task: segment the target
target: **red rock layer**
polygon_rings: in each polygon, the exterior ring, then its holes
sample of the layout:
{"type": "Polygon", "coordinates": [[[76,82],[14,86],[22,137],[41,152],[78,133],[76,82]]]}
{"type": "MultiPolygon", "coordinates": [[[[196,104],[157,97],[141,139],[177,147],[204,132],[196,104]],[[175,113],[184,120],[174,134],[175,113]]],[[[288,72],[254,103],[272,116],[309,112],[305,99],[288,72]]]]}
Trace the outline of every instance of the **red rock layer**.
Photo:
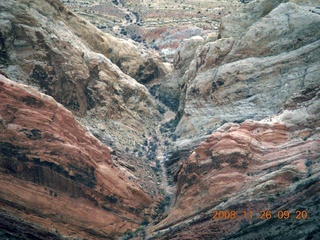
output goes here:
{"type": "Polygon", "coordinates": [[[151,230],[158,230],[157,239],[164,236],[173,239],[217,239],[223,237],[227,239],[251,239],[256,237],[260,234],[262,238],[268,237],[275,240],[278,236],[294,236],[319,238],[320,225],[317,223],[320,216],[320,167],[320,151],[319,88],[305,92],[299,97],[292,98],[289,110],[285,110],[277,116],[260,121],[248,120],[241,124],[226,124],[211,135],[195,149],[193,153],[185,160],[178,176],[176,198],[173,209],[169,212],[169,216],[151,230]],[[226,217],[212,219],[214,215],[213,210],[233,210],[237,212],[237,218],[233,219],[226,217]],[[291,214],[291,218],[280,220],[277,213],[288,209],[291,214]],[[297,217],[297,210],[308,211],[308,217],[302,220],[297,217]],[[263,217],[261,211],[271,210],[273,217],[270,221],[263,217]],[[244,218],[244,211],[253,211],[253,218],[244,218]],[[295,109],[293,107],[295,100],[297,103],[295,109]]]}
{"type": "Polygon", "coordinates": [[[0,224],[1,228],[8,232],[15,232],[23,237],[30,233],[34,238],[47,239],[32,234],[28,229],[36,228],[38,232],[53,232],[56,236],[58,232],[63,236],[86,237],[97,239],[105,239],[112,238],[125,231],[136,227],[148,214],[148,210],[152,203],[152,199],[126,177],[126,170],[114,164],[111,158],[109,148],[101,143],[88,131],[81,126],[73,117],[71,113],[49,96],[42,94],[31,88],[11,81],[0,74],[0,211],[1,217],[0,224]],[[30,227],[23,228],[23,224],[30,227]],[[15,221],[15,225],[10,223],[15,221]]]}

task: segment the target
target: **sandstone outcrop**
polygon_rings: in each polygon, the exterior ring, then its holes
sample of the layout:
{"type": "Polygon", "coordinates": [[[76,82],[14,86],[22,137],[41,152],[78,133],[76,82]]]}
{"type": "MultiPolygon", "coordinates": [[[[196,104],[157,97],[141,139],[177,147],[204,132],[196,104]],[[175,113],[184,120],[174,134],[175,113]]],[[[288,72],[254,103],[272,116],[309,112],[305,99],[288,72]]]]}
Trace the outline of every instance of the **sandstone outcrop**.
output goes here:
{"type": "Polygon", "coordinates": [[[14,1],[1,2],[1,8],[3,13],[1,16],[1,48],[2,54],[1,65],[5,66],[7,74],[14,76],[18,78],[24,75],[37,82],[43,81],[41,88],[45,86],[49,82],[57,84],[64,81],[68,82],[72,78],[78,81],[82,80],[84,86],[89,80],[90,76],[95,75],[104,70],[109,70],[108,75],[119,75],[119,70],[110,68],[112,64],[103,63],[107,60],[95,52],[101,53],[113,63],[118,65],[123,72],[139,81],[144,82],[164,74],[165,68],[157,57],[133,43],[113,37],[100,31],[91,24],[75,15],[69,11],[58,1],[51,1],[47,2],[42,0],[34,2],[14,1]],[[98,66],[100,63],[106,66],[98,66]],[[40,61],[35,64],[35,60],[40,61]],[[62,69],[57,68],[61,65],[62,69]]]}
{"type": "Polygon", "coordinates": [[[50,96],[40,93],[34,89],[14,82],[0,75],[0,200],[0,225],[5,234],[23,238],[31,235],[31,239],[47,239],[51,236],[64,236],[100,239],[112,239],[124,232],[135,228],[152,213],[151,206],[154,202],[138,185],[129,180],[130,173],[111,159],[110,148],[103,144],[73,118],[72,114],[50,96]],[[48,235],[39,236],[41,232],[48,235]]]}
{"type": "MultiPolygon", "coordinates": [[[[88,0],[89,8],[102,14],[119,6],[130,16],[124,24],[128,32],[138,30],[148,43],[168,53],[178,45],[171,37],[192,36],[182,41],[174,56],[172,72],[164,77],[168,70],[153,52],[144,48],[145,42],[138,43],[118,39],[102,32],[64,7],[58,0],[10,0],[0,1],[0,238],[59,239],[63,238],[114,239],[127,232],[122,238],[130,237],[135,229],[141,229],[134,234],[139,240],[145,237],[145,225],[150,223],[147,229],[148,239],[245,239],[320,238],[319,212],[320,102],[319,68],[320,64],[320,15],[317,1],[283,0],[250,1],[233,14],[225,8],[209,9],[207,15],[213,15],[209,22],[193,9],[182,10],[183,6],[175,12],[162,6],[157,13],[158,1],[144,2],[140,5],[136,0],[114,1],[105,5],[94,0],[88,0]],[[182,15],[190,11],[191,23],[205,23],[190,30],[189,26],[181,27],[181,22],[172,20],[172,14],[182,15]],[[238,215],[233,219],[221,216],[214,219],[214,210],[235,211],[238,215]],[[290,210],[291,218],[279,219],[278,212],[290,210]],[[217,32],[214,20],[225,15],[217,32]],[[260,211],[272,211],[273,217],[268,219],[260,211]],[[152,23],[165,13],[168,19],[152,23]],[[128,25],[130,21],[140,24],[139,29],[128,25]],[[157,104],[150,93],[163,102],[157,104]],[[305,211],[303,216],[297,216],[297,211],[305,211]],[[140,13],[135,12],[139,6],[143,6],[140,13]],[[201,36],[193,36],[198,30],[201,36]],[[171,112],[163,103],[177,113],[171,112]],[[150,87],[150,92],[141,83],[150,87]],[[114,8],[105,10],[113,4],[114,8]]],[[[210,5],[213,0],[200,3],[201,9],[210,5]]],[[[224,1],[235,7],[232,1],[224,1]]]]}
{"type": "MultiPolygon", "coordinates": [[[[175,133],[183,138],[187,138],[196,135],[203,135],[209,130],[213,130],[227,122],[241,122],[247,119],[259,120],[269,115],[276,114],[283,105],[293,94],[306,89],[316,87],[319,82],[317,76],[319,72],[319,34],[320,15],[312,12],[312,7],[299,6],[291,2],[283,3],[279,1],[268,0],[266,1],[248,3],[232,15],[222,18],[218,40],[214,41],[204,41],[200,45],[198,40],[189,40],[199,45],[196,49],[192,48],[185,49],[183,42],[176,53],[174,64],[174,71],[168,85],[175,86],[175,93],[179,84],[181,90],[178,117],[181,118],[175,133]],[[183,61],[182,54],[188,56],[195,56],[192,61],[188,60],[183,61]],[[182,79],[178,77],[184,74],[182,79]]],[[[171,94],[173,99],[178,94],[171,94]]]]}
{"type": "Polygon", "coordinates": [[[13,80],[23,82],[30,85],[37,86],[39,90],[51,96],[67,108],[102,141],[114,149],[114,154],[118,154],[128,148],[128,158],[139,163],[143,172],[152,171],[148,164],[132,151],[141,151],[141,147],[145,137],[154,128],[154,124],[160,119],[157,105],[150,95],[146,87],[136,81],[147,82],[164,74],[166,69],[159,59],[151,52],[131,41],[116,38],[102,32],[91,24],[68,10],[58,0],[14,1],[0,1],[0,49],[1,53],[0,62],[0,70],[13,80]]]}
{"type": "Polygon", "coordinates": [[[166,76],[165,81],[158,87],[157,95],[161,101],[173,110],[177,111],[179,107],[180,89],[182,84],[182,80],[184,75],[188,69],[191,62],[196,56],[196,50],[199,45],[203,44],[204,40],[201,36],[196,36],[189,39],[183,40],[180,45],[175,54],[175,57],[173,62],[174,70],[166,76]]]}
{"type": "Polygon", "coordinates": [[[63,0],[63,3],[78,14],[92,23],[105,32],[125,38],[130,38],[139,43],[158,50],[165,61],[171,61],[174,53],[181,40],[198,35],[206,36],[209,32],[217,30],[220,18],[233,12],[241,4],[237,1],[219,0],[195,1],[191,0],[187,1],[158,0],[146,1],[105,1],[103,2],[95,0],[81,1],[76,0],[72,1],[63,0]]]}
{"type": "Polygon", "coordinates": [[[78,112],[83,115],[88,110],[96,106],[97,98],[102,98],[91,92],[98,88],[105,88],[114,95],[119,95],[119,99],[114,99],[115,107],[122,102],[127,106],[119,106],[115,109],[110,109],[110,118],[116,118],[115,113],[125,111],[125,109],[144,112],[149,110],[139,108],[139,104],[133,103],[134,107],[130,106],[130,102],[135,101],[142,102],[140,98],[146,99],[147,104],[151,105],[146,89],[134,81],[130,76],[141,82],[145,82],[164,74],[166,70],[158,58],[151,53],[131,42],[119,39],[102,32],[89,23],[70,12],[58,1],[44,1],[40,0],[35,2],[21,1],[11,1],[1,2],[1,70],[14,79],[21,80],[28,83],[34,83],[67,107],[78,112]],[[136,99],[131,98],[130,92],[136,92],[136,99]],[[120,68],[116,68],[116,63],[120,68]]]}
{"type": "Polygon", "coordinates": [[[170,173],[176,173],[181,166],[179,152],[188,152],[199,144],[199,140],[204,139],[206,135],[213,132],[224,123],[229,122],[240,123],[247,119],[260,120],[270,115],[277,114],[291,96],[307,89],[316,88],[319,84],[318,75],[320,62],[319,55],[319,27],[320,15],[312,12],[317,9],[311,6],[297,5],[291,2],[281,4],[277,1],[263,1],[249,3],[232,15],[222,19],[219,39],[195,37],[183,41],[177,50],[174,61],[174,69],[167,79],[159,88],[157,94],[161,100],[170,107],[179,108],[175,122],[178,123],[175,133],[179,139],[167,164],[170,173]],[[284,17],[287,11],[290,17],[290,27],[285,20],[276,24],[276,20],[284,17]],[[299,44],[295,44],[294,40],[302,38],[299,44]],[[253,30],[261,33],[252,35],[253,30]],[[279,51],[272,50],[276,45],[279,51]]]}
{"type": "Polygon", "coordinates": [[[310,89],[291,99],[280,114],[258,121],[248,120],[240,124],[226,123],[202,142],[183,163],[177,179],[177,192],[174,206],[165,219],[152,229],[158,231],[154,239],[205,239],[249,239],[258,237],[277,239],[301,238],[306,237],[318,239],[320,230],[319,220],[320,186],[320,161],[320,92],[318,88],[310,89]],[[233,210],[237,212],[237,219],[220,218],[212,219],[214,215],[214,210],[233,210]],[[280,219],[277,211],[289,210],[292,218],[280,219]],[[263,211],[272,211],[273,218],[269,220],[264,217],[260,218],[263,211]],[[297,217],[297,210],[301,211],[306,210],[309,216],[304,219],[297,217]],[[243,217],[243,211],[253,211],[253,217],[243,217]]]}
{"type": "Polygon", "coordinates": [[[267,0],[265,1],[254,1],[243,6],[233,14],[222,19],[217,39],[196,37],[183,41],[175,55],[173,72],[158,90],[157,95],[165,96],[165,89],[169,89],[169,98],[173,102],[179,101],[179,109],[175,120],[177,140],[166,163],[168,170],[177,186],[174,204],[167,217],[158,224],[150,228],[149,234],[152,239],[236,239],[266,238],[279,239],[284,236],[288,238],[318,238],[319,225],[315,223],[319,217],[319,111],[319,98],[320,34],[319,30],[320,18],[316,6],[297,1],[287,1],[267,0]],[[299,229],[301,223],[294,218],[281,222],[276,216],[270,221],[255,218],[264,210],[272,210],[273,214],[286,208],[294,215],[296,210],[303,209],[312,213],[299,229]],[[214,209],[219,210],[234,210],[241,214],[246,210],[252,209],[256,216],[252,219],[238,218],[234,220],[228,219],[212,220],[214,209]]]}

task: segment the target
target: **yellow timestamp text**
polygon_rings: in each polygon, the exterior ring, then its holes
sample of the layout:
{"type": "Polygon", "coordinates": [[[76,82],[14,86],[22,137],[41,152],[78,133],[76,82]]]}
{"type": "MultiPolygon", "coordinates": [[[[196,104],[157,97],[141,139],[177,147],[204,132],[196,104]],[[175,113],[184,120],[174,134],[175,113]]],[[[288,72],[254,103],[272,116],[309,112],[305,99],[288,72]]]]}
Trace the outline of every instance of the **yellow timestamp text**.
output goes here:
{"type": "Polygon", "coordinates": [[[258,212],[254,212],[253,210],[235,211],[237,210],[213,210],[213,215],[212,219],[217,220],[224,220],[228,219],[230,220],[242,218],[243,219],[264,219],[268,220],[274,218],[281,219],[279,220],[284,220],[292,218],[299,220],[303,220],[307,219],[309,214],[308,214],[307,210],[294,210],[296,211],[282,210],[275,211],[267,210],[262,210],[258,212]]]}

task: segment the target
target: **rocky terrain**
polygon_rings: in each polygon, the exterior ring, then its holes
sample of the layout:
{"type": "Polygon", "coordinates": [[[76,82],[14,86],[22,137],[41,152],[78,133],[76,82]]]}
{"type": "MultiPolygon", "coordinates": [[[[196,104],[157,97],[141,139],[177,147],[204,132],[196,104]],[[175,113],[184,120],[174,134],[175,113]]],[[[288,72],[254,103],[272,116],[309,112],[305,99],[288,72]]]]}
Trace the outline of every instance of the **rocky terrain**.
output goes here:
{"type": "Polygon", "coordinates": [[[290,99],[290,102],[280,114],[260,121],[248,120],[240,124],[232,123],[225,124],[208,137],[200,144],[182,164],[177,177],[177,191],[174,206],[164,220],[154,227],[158,232],[153,239],[207,239],[211,238],[220,239],[251,239],[259,236],[263,239],[301,239],[308,237],[315,239],[319,238],[320,196],[319,191],[320,168],[319,161],[320,154],[319,127],[320,112],[319,87],[315,89],[310,89],[297,97],[290,99]],[[287,220],[277,219],[277,212],[288,209],[296,218],[296,210],[307,210],[310,216],[303,221],[292,217],[287,220]],[[212,219],[214,210],[235,210],[239,216],[235,219],[212,219]],[[270,221],[262,216],[261,211],[271,210],[274,216],[270,221]],[[243,210],[254,212],[253,218],[243,216],[243,210]]]}
{"type": "MultiPolygon", "coordinates": [[[[2,212],[7,220],[1,223],[4,229],[15,221],[14,235],[19,232],[19,222],[26,224],[21,228],[28,228],[32,222],[40,226],[34,226],[35,231],[51,231],[55,229],[64,236],[72,236],[79,231],[79,237],[114,238],[127,230],[134,230],[142,221],[149,222],[157,213],[157,209],[152,208],[163,198],[163,191],[159,187],[161,179],[153,168],[158,169],[156,162],[156,144],[154,126],[161,120],[160,107],[152,98],[145,86],[141,85],[138,81],[145,83],[165,75],[168,70],[154,53],[132,42],[119,39],[104,33],[66,9],[60,1],[8,1],[0,3],[0,73],[16,82],[32,85],[33,93],[40,92],[52,97],[51,102],[57,101],[70,111],[59,116],[57,124],[53,129],[54,112],[50,112],[49,108],[63,108],[53,107],[34,96],[19,97],[21,85],[9,91],[18,92],[7,99],[6,92],[1,92],[1,115],[4,125],[1,135],[1,165],[4,181],[2,193],[2,212]],[[70,217],[70,225],[83,216],[84,220],[74,227],[62,226],[70,217]],[[143,201],[139,202],[139,198],[130,200],[130,194],[142,194],[143,201]],[[102,143],[93,143],[90,134],[94,134],[102,143]],[[75,211],[73,207],[88,209],[85,213],[75,211]],[[41,193],[38,201],[32,202],[32,196],[37,196],[37,192],[41,193]],[[10,191],[8,181],[18,182],[10,191]],[[14,116],[19,109],[27,109],[20,115],[14,116]],[[47,137],[52,138],[53,144],[46,145],[47,137]],[[77,133],[80,123],[86,127],[77,133]],[[18,186],[31,190],[24,193],[18,186]],[[132,206],[125,202],[129,200],[135,202],[132,206]],[[41,223],[44,218],[48,218],[48,223],[41,223]],[[96,162],[109,161],[98,166],[96,162]],[[14,213],[16,207],[20,208],[20,212],[14,213]],[[96,216],[86,216],[97,211],[96,216]],[[19,123],[12,123],[19,116],[19,123]],[[50,222],[58,222],[52,228],[50,222]],[[83,145],[87,145],[88,150],[83,150],[83,145]],[[38,112],[47,108],[46,113],[38,112]],[[42,122],[46,126],[36,126],[42,122]],[[21,191],[21,201],[17,196],[21,191]],[[55,201],[55,196],[63,196],[55,201]],[[70,139],[65,140],[65,133],[70,139]],[[29,182],[36,186],[31,188],[29,182]],[[46,211],[52,208],[51,213],[46,211]],[[78,155],[83,152],[84,156],[78,155]]],[[[23,231],[27,236],[28,230],[23,231]]]]}
{"type": "Polygon", "coordinates": [[[13,82],[1,75],[0,80],[1,97],[0,114],[1,118],[0,151],[1,156],[0,169],[0,202],[1,216],[0,225],[5,237],[11,235],[21,239],[59,239],[59,236],[80,237],[99,239],[111,239],[121,233],[138,226],[143,220],[152,214],[151,206],[155,201],[137,185],[128,179],[132,175],[124,168],[112,160],[110,148],[100,142],[86,129],[81,126],[74,118],[70,112],[52,98],[24,85],[13,82]],[[48,235],[40,235],[40,231],[49,231],[48,235]],[[33,228],[35,232],[29,232],[29,227],[33,228]],[[24,225],[19,226],[19,222],[24,225]]]}
{"type": "MultiPolygon", "coordinates": [[[[121,155],[130,164],[124,164],[128,167],[135,165],[133,169],[137,177],[136,182],[145,183],[158,181],[149,164],[144,144],[145,139],[155,133],[154,126],[160,119],[159,107],[151,97],[146,87],[137,82],[144,83],[164,75],[168,70],[155,54],[131,41],[116,38],[99,30],[89,23],[68,10],[58,1],[8,1],[0,3],[1,10],[0,21],[1,71],[13,80],[32,85],[52,97],[67,108],[104,143],[113,148],[113,155],[121,155]],[[141,160],[141,152],[145,158],[141,160]]],[[[146,184],[147,191],[156,197],[159,192],[154,184],[146,184]]]]}
{"type": "MultiPolygon", "coordinates": [[[[162,89],[167,87],[172,89],[172,98],[180,102],[179,109],[180,121],[175,134],[185,137],[196,134],[200,135],[219,126],[225,122],[241,122],[248,118],[258,120],[277,113],[288,98],[299,91],[317,86],[319,82],[317,78],[319,62],[319,14],[311,12],[308,8],[301,7],[290,2],[277,5],[282,1],[264,1],[260,4],[247,4],[232,16],[223,18],[220,26],[219,39],[215,41],[198,37],[185,40],[180,46],[175,56],[174,67],[175,71],[171,75],[166,84],[161,85],[162,89]],[[179,93],[182,88],[183,94],[179,93]]],[[[160,97],[166,93],[159,91],[160,97]]]]}
{"type": "Polygon", "coordinates": [[[122,0],[105,1],[89,0],[86,1],[80,0],[73,1],[65,0],[62,2],[71,9],[92,23],[103,31],[125,38],[130,38],[137,42],[158,50],[165,61],[172,61],[173,55],[181,40],[195,36],[200,35],[204,37],[217,31],[220,18],[233,12],[241,5],[237,0],[228,1],[228,0],[219,1],[215,0],[200,1],[190,0],[146,0],[142,1],[122,0]]]}
{"type": "Polygon", "coordinates": [[[246,4],[235,1],[172,1],[80,1],[11,0],[0,3],[0,215],[0,238],[19,239],[319,239],[319,215],[320,95],[319,67],[320,63],[320,5],[318,1],[280,0],[246,1],[246,4]],[[172,55],[173,67],[161,61],[167,61],[172,55]]]}
{"type": "Polygon", "coordinates": [[[320,19],[319,10],[312,4],[308,6],[286,1],[260,1],[245,5],[233,14],[222,19],[218,39],[213,41],[207,38],[195,37],[184,40],[177,50],[174,60],[174,69],[157,91],[158,97],[173,109],[178,109],[175,132],[177,140],[166,164],[169,175],[176,184],[177,188],[174,204],[167,217],[151,229],[154,233],[154,239],[208,239],[210,235],[215,238],[234,239],[250,239],[256,236],[266,239],[305,237],[309,239],[317,239],[315,233],[319,231],[319,224],[315,223],[319,217],[319,198],[313,195],[319,194],[319,94],[319,81],[320,19]],[[257,219],[250,221],[239,218],[235,220],[226,219],[213,221],[213,210],[234,210],[238,212],[252,208],[255,213],[268,209],[275,212],[284,208],[293,212],[301,207],[313,213],[305,223],[302,231],[299,227],[301,223],[291,219],[286,223],[275,218],[270,222],[257,219]],[[296,230],[289,233],[284,230],[289,225],[296,230]]]}

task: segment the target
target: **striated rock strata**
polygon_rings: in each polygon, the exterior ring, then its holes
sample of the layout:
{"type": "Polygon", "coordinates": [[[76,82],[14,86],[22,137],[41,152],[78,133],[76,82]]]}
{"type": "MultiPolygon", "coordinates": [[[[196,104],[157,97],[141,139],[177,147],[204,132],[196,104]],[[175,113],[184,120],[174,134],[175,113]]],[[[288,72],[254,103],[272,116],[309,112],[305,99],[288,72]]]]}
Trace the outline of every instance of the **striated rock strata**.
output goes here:
{"type": "Polygon", "coordinates": [[[22,70],[29,75],[35,66],[31,66],[30,59],[38,59],[40,62],[45,60],[50,63],[51,69],[44,69],[45,73],[49,75],[54,71],[59,72],[59,69],[53,68],[59,63],[63,63],[70,66],[70,62],[78,58],[75,62],[82,65],[86,70],[85,63],[88,49],[101,53],[109,59],[115,64],[119,66],[122,71],[128,75],[142,82],[146,82],[152,78],[162,76],[166,71],[159,58],[151,52],[140,46],[135,43],[114,37],[101,31],[85,20],[76,15],[64,7],[60,1],[56,0],[45,1],[41,0],[33,1],[28,1],[21,0],[17,1],[7,1],[1,3],[1,25],[2,51],[11,57],[5,64],[16,63],[26,57],[22,70]],[[27,53],[32,48],[38,53],[33,56],[27,53]],[[73,54],[66,56],[66,52],[69,52],[73,47],[73,54]],[[56,54],[45,55],[51,52],[56,54]],[[57,62],[57,57],[61,59],[57,62]]]}
{"type": "Polygon", "coordinates": [[[168,88],[169,102],[163,101],[168,105],[179,102],[175,132],[177,139],[166,164],[177,189],[173,207],[162,221],[148,230],[151,239],[287,239],[298,238],[315,239],[319,238],[319,190],[319,158],[320,102],[319,98],[320,34],[319,29],[320,17],[317,6],[300,1],[265,0],[250,2],[239,9],[233,14],[222,19],[217,40],[207,38],[195,37],[183,41],[177,50],[174,61],[174,69],[157,91],[157,95],[164,97],[168,88]],[[239,214],[237,219],[212,219],[214,210],[234,210],[239,214]],[[295,218],[296,210],[305,210],[310,214],[303,222],[295,218]],[[290,210],[291,218],[284,220],[277,219],[277,211],[290,210]],[[270,220],[259,218],[262,210],[271,210],[274,215],[270,220]],[[252,210],[254,215],[252,219],[243,217],[243,210],[252,210]]]}
{"type": "Polygon", "coordinates": [[[183,163],[177,178],[177,190],[175,202],[167,217],[151,229],[158,232],[153,235],[154,239],[214,239],[250,239],[260,237],[264,239],[279,239],[302,238],[315,239],[319,238],[320,228],[318,220],[320,216],[320,132],[320,94],[319,87],[307,91],[292,99],[286,104],[286,108],[279,114],[259,121],[247,120],[241,124],[229,123],[225,124],[202,142],[183,163]],[[212,219],[214,215],[213,210],[233,210],[237,212],[237,219],[212,219]],[[290,219],[279,219],[278,211],[290,210],[291,215],[290,219]],[[306,210],[309,216],[304,219],[297,217],[297,210],[306,210]],[[261,211],[272,211],[273,217],[269,220],[262,216],[261,211]],[[244,217],[243,211],[252,211],[253,217],[248,216],[244,217]]]}
{"type": "MultiPolygon", "coordinates": [[[[170,107],[178,110],[175,122],[178,123],[175,130],[178,140],[176,144],[177,153],[186,149],[192,149],[209,134],[227,122],[240,123],[248,119],[259,121],[271,115],[277,114],[290,97],[319,86],[318,76],[320,63],[319,54],[320,47],[319,30],[320,17],[314,4],[309,6],[301,2],[299,6],[293,2],[270,0],[247,3],[232,15],[222,18],[218,39],[195,37],[183,41],[177,50],[174,61],[174,69],[157,91],[159,98],[170,107]]],[[[170,173],[176,173],[181,166],[181,158],[176,158],[174,153],[168,163],[170,173]]]]}
{"type": "MultiPolygon", "coordinates": [[[[180,121],[176,129],[175,133],[183,138],[189,138],[196,135],[201,136],[227,122],[233,122],[240,123],[247,119],[259,120],[276,113],[292,95],[308,88],[313,88],[318,85],[320,37],[319,27],[320,21],[320,15],[315,12],[316,8],[311,6],[297,5],[291,2],[272,0],[250,2],[229,16],[222,18],[219,33],[218,40],[195,38],[183,41],[175,55],[174,66],[175,70],[172,75],[162,87],[163,90],[168,86],[170,90],[168,97],[180,102],[178,116],[180,121]]],[[[164,95],[163,91],[159,93],[164,95]]]]}
{"type": "Polygon", "coordinates": [[[12,1],[0,1],[0,71],[7,75],[10,79],[37,87],[40,91],[52,97],[72,112],[82,124],[88,127],[92,133],[104,143],[113,148],[113,155],[127,154],[131,164],[136,164],[136,173],[142,173],[140,178],[141,182],[150,182],[147,190],[155,196],[157,195],[156,179],[148,162],[141,158],[138,154],[143,151],[142,146],[147,135],[154,128],[155,124],[161,117],[156,103],[150,95],[146,87],[137,82],[147,82],[165,74],[167,70],[158,57],[148,50],[131,41],[116,38],[104,33],[88,22],[68,10],[58,0],[12,1]],[[152,175],[152,181],[148,178],[152,175]]]}
{"type": "Polygon", "coordinates": [[[113,239],[120,234],[130,229],[136,228],[144,218],[148,218],[152,212],[150,207],[153,203],[152,198],[148,195],[137,185],[129,180],[130,173],[112,160],[109,148],[96,139],[89,131],[84,128],[73,118],[72,114],[50,96],[42,94],[32,88],[11,81],[0,74],[0,218],[1,234],[5,236],[14,236],[20,239],[58,239],[62,236],[102,239],[113,239]]]}
{"type": "Polygon", "coordinates": [[[144,87],[136,83],[129,75],[139,81],[144,82],[160,76],[165,73],[165,68],[159,60],[149,52],[132,43],[108,35],[98,30],[94,26],[65,9],[59,1],[45,1],[39,0],[34,2],[24,1],[11,1],[1,2],[1,30],[0,34],[1,44],[1,59],[0,63],[2,71],[14,79],[36,84],[44,91],[69,108],[82,115],[99,104],[105,105],[104,101],[114,101],[113,109],[109,109],[108,118],[119,118],[122,111],[132,113],[138,111],[149,112],[137,103],[142,98],[146,100],[146,104],[153,105],[144,87]],[[109,92],[109,96],[99,96],[98,90],[109,92]],[[131,92],[135,92],[135,100],[131,96],[131,92]]]}
{"type": "Polygon", "coordinates": [[[210,32],[218,29],[219,19],[223,16],[227,15],[234,11],[241,4],[237,1],[219,0],[195,1],[191,0],[185,1],[159,0],[145,1],[110,1],[86,0],[88,1],[76,0],[72,1],[62,0],[63,3],[78,14],[92,23],[102,30],[124,38],[130,38],[139,43],[157,49],[165,60],[171,61],[174,53],[181,40],[197,35],[206,35],[210,32]]]}

